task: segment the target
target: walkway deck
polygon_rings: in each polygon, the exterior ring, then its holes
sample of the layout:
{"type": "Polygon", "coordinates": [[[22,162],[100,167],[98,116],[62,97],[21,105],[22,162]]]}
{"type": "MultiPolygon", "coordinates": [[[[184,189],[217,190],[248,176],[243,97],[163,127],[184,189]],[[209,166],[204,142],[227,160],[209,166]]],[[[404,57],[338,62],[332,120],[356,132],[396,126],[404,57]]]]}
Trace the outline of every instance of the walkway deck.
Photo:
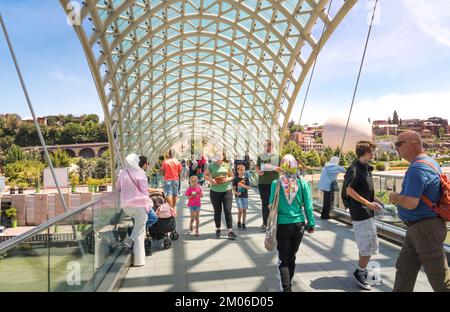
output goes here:
{"type": "MultiPolygon", "coordinates": [[[[185,205],[185,196],[180,197],[178,208],[179,216],[177,222],[180,239],[174,242],[171,249],[163,250],[155,243],[153,247],[153,256],[147,257],[145,266],[136,268],[131,267],[119,291],[156,292],[175,291],[186,292],[205,291],[218,292],[233,291],[252,292],[256,291],[271,292],[280,290],[276,264],[278,255],[274,252],[268,253],[263,246],[264,234],[260,232],[259,227],[261,223],[259,195],[254,191],[250,191],[248,218],[248,231],[235,231],[239,238],[235,241],[227,241],[224,230],[222,238],[216,240],[214,231],[213,210],[209,200],[208,188],[205,188],[205,195],[202,201],[203,205],[201,214],[200,237],[186,235],[189,227],[189,212],[185,205]]],[[[313,235],[306,234],[298,252],[296,272],[293,283],[293,290],[299,292],[331,291],[352,292],[361,291],[354,283],[352,275],[358,255],[351,227],[334,220],[323,222],[316,216],[318,225],[313,235]]],[[[380,263],[383,285],[374,286],[372,291],[388,292],[392,290],[395,274],[395,263],[400,247],[382,240],[380,244],[380,254],[372,259],[380,263]]],[[[420,271],[414,291],[432,291],[424,273],[420,271]]],[[[237,222],[237,207],[233,203],[233,222],[237,222]]]]}

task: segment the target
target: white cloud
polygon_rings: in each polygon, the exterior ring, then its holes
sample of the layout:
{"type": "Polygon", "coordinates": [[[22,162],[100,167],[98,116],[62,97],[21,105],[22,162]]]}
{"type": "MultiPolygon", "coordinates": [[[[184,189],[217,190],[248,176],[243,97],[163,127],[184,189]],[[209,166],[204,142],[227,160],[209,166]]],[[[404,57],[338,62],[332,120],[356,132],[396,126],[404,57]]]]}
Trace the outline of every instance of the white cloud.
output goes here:
{"type": "Polygon", "coordinates": [[[439,43],[450,47],[450,1],[446,0],[403,0],[403,4],[406,9],[413,17],[416,21],[419,27],[423,32],[432,37],[439,43]]]}
{"type": "MultiPolygon", "coordinates": [[[[390,116],[392,116],[395,109],[398,113],[400,118],[405,119],[411,119],[416,118],[423,119],[436,116],[445,118],[450,120],[450,91],[402,94],[394,93],[387,94],[375,99],[368,99],[354,103],[351,121],[365,121],[369,119],[373,120],[385,120],[390,116]]],[[[314,101],[310,101],[305,108],[302,118],[301,124],[311,124],[316,122],[322,124],[329,118],[347,118],[350,109],[349,105],[344,108],[337,106],[331,102],[321,103],[314,101]]],[[[290,120],[298,122],[300,111],[300,105],[297,105],[293,111],[290,120]]]]}
{"type": "Polygon", "coordinates": [[[404,119],[419,118],[426,118],[436,116],[450,119],[450,90],[438,92],[417,93],[409,94],[398,94],[396,93],[388,94],[376,99],[369,99],[355,104],[354,114],[354,118],[366,120],[367,118],[371,118],[371,120],[386,119],[394,114],[393,113],[395,109],[398,113],[400,118],[404,119]]]}
{"type": "MultiPolygon", "coordinates": [[[[415,68],[422,68],[435,63],[443,57],[449,57],[450,35],[450,0],[403,0],[401,1],[383,1],[379,3],[380,21],[373,27],[362,75],[378,75],[399,76],[410,72],[415,68]]],[[[356,76],[361,59],[368,28],[366,21],[367,16],[366,1],[360,1],[339,26],[319,56],[317,66],[316,80],[323,83],[331,83],[341,78],[350,78],[356,76]]]]}
{"type": "Polygon", "coordinates": [[[68,74],[65,73],[60,70],[55,70],[50,73],[50,77],[58,81],[67,83],[72,84],[77,84],[88,85],[89,83],[86,79],[82,77],[78,77],[68,74]]]}

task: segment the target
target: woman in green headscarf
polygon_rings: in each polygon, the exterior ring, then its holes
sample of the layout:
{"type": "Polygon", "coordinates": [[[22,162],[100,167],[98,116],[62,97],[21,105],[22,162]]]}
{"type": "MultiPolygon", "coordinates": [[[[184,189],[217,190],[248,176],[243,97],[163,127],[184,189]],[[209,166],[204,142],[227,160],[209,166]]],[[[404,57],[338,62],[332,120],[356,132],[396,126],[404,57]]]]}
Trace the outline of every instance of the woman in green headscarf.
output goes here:
{"type": "Polygon", "coordinates": [[[277,186],[279,189],[278,199],[277,230],[276,236],[277,240],[277,248],[280,262],[279,267],[282,288],[284,292],[290,292],[295,269],[296,254],[298,250],[305,231],[313,233],[315,224],[310,187],[309,183],[297,177],[298,163],[292,155],[287,155],[282,158],[281,165],[282,173],[279,179],[272,181],[270,203],[272,209],[277,186]],[[305,213],[304,215],[302,205],[304,208],[305,213]]]}

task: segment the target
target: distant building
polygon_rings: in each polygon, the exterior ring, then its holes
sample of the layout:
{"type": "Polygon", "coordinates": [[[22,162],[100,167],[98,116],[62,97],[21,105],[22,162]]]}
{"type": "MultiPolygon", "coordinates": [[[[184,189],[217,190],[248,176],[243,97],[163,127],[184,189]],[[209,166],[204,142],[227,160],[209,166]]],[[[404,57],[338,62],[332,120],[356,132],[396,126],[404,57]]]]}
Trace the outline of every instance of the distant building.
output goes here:
{"type": "Polygon", "coordinates": [[[295,132],[290,135],[290,140],[296,142],[299,146],[301,142],[303,142],[304,139],[304,135],[303,134],[299,132],[295,132]]]}
{"type": "Polygon", "coordinates": [[[429,131],[431,130],[425,129],[421,131],[420,134],[422,137],[423,138],[431,138],[433,136],[433,132],[429,131]]]}
{"type": "Polygon", "coordinates": [[[373,126],[373,134],[376,136],[393,135],[397,135],[398,129],[399,128],[398,125],[388,125],[390,124],[384,125],[385,124],[381,125],[373,126]]]}
{"type": "Polygon", "coordinates": [[[385,120],[377,120],[372,123],[373,125],[373,127],[380,126],[390,125],[389,124],[389,122],[385,120]]]}
{"type": "Polygon", "coordinates": [[[325,148],[324,144],[312,142],[311,141],[307,141],[301,144],[300,145],[301,149],[306,152],[313,150],[315,150],[320,153],[323,153],[325,149],[325,148]]]}
{"type": "Polygon", "coordinates": [[[306,125],[304,128],[304,130],[308,132],[312,131],[315,132],[320,132],[320,134],[323,130],[323,129],[322,125],[318,124],[319,123],[315,123],[311,125],[306,125]]]}
{"type": "Polygon", "coordinates": [[[402,126],[407,127],[416,126],[414,127],[422,126],[422,123],[420,119],[405,119],[403,120],[402,121],[402,126]]]}
{"type": "MultiPolygon", "coordinates": [[[[40,125],[47,125],[47,117],[37,117],[37,120],[40,125]]],[[[34,119],[32,118],[25,118],[20,121],[23,123],[34,124],[34,119]]]]}
{"type": "Polygon", "coordinates": [[[325,147],[324,145],[320,143],[316,143],[316,141],[314,135],[314,131],[306,131],[302,132],[298,132],[291,134],[290,139],[290,140],[295,142],[298,146],[299,145],[302,150],[307,152],[308,151],[315,150],[319,152],[320,153],[324,151],[325,147]]]}

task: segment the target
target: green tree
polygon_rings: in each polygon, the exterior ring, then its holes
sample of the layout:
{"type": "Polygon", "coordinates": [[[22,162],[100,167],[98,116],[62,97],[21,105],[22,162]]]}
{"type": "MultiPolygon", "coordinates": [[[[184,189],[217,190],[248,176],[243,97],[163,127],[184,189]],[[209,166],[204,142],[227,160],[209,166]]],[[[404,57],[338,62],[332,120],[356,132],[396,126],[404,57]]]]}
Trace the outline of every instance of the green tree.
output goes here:
{"type": "Polygon", "coordinates": [[[30,141],[31,143],[31,137],[35,135],[35,129],[33,125],[32,124],[22,123],[15,138],[15,144],[19,146],[24,147],[31,146],[30,141]]]}
{"type": "Polygon", "coordinates": [[[98,115],[94,114],[91,114],[84,116],[83,121],[83,125],[87,123],[88,122],[93,122],[95,124],[99,124],[99,119],[98,115]]]}
{"type": "Polygon", "coordinates": [[[48,116],[47,119],[47,125],[51,127],[57,126],[59,121],[59,120],[58,116],[48,116]]]}
{"type": "Polygon", "coordinates": [[[304,127],[300,125],[298,125],[294,123],[289,127],[289,132],[291,133],[300,132],[304,131],[304,127]]]}
{"type": "Polygon", "coordinates": [[[77,158],[74,163],[78,166],[79,170],[79,174],[80,178],[81,181],[85,181],[87,178],[91,176],[91,172],[89,162],[88,160],[81,158],[77,158]]]}
{"type": "Polygon", "coordinates": [[[23,182],[27,182],[28,180],[40,177],[44,168],[44,166],[41,162],[33,160],[27,160],[23,160],[17,161],[13,163],[9,163],[4,167],[5,175],[11,181],[23,182]]]}
{"type": "Polygon", "coordinates": [[[26,160],[30,160],[34,161],[41,162],[43,161],[43,157],[41,156],[40,152],[36,151],[28,151],[24,152],[24,159],[26,160]]]}
{"type": "Polygon", "coordinates": [[[85,143],[86,141],[84,127],[80,124],[76,123],[67,123],[61,132],[60,144],[66,144],[85,143]]]}
{"type": "Polygon", "coordinates": [[[437,132],[437,138],[439,139],[443,139],[446,133],[445,129],[442,127],[440,127],[437,132]]]}
{"type": "Polygon", "coordinates": [[[77,121],[75,117],[71,114],[67,114],[69,115],[64,116],[64,125],[66,125],[72,123],[76,123],[77,121]]]}
{"type": "Polygon", "coordinates": [[[101,122],[103,123],[99,124],[99,132],[97,134],[96,142],[108,142],[108,137],[106,124],[105,122],[101,122]]]}
{"type": "Polygon", "coordinates": [[[281,157],[283,157],[288,154],[294,155],[293,156],[297,159],[302,159],[302,150],[299,145],[295,142],[294,141],[290,141],[286,144],[285,144],[283,148],[281,157]]]}
{"type": "Polygon", "coordinates": [[[5,162],[8,164],[14,163],[20,161],[24,159],[24,154],[23,149],[16,145],[12,145],[5,157],[5,162]]]}
{"type": "Polygon", "coordinates": [[[395,125],[399,125],[400,121],[399,123],[399,117],[397,111],[394,111],[393,116],[392,123],[395,125]]]}
{"type": "Polygon", "coordinates": [[[54,126],[49,128],[48,133],[45,139],[47,144],[49,145],[53,145],[62,144],[60,143],[61,139],[61,134],[62,128],[58,126],[54,126]]]}
{"type": "Polygon", "coordinates": [[[107,170],[108,162],[104,160],[106,159],[101,158],[97,158],[95,161],[93,172],[93,178],[98,179],[102,179],[106,178],[107,174],[107,170]]]}
{"type": "Polygon", "coordinates": [[[305,164],[309,167],[320,167],[321,165],[321,158],[319,154],[316,150],[312,150],[305,153],[305,164]]]}
{"type": "Polygon", "coordinates": [[[70,165],[71,161],[71,159],[66,151],[58,149],[57,151],[52,152],[50,156],[53,166],[58,168],[67,167],[70,165]]]}
{"type": "Polygon", "coordinates": [[[345,158],[345,162],[346,162],[345,166],[347,166],[353,162],[357,157],[355,152],[354,151],[350,151],[346,153],[345,158]]]}
{"type": "Polygon", "coordinates": [[[0,132],[0,159],[1,163],[4,163],[5,161],[6,154],[14,143],[14,137],[12,136],[6,135],[2,136],[0,132]]]}
{"type": "Polygon", "coordinates": [[[4,118],[4,134],[7,135],[15,136],[18,130],[21,119],[19,115],[15,114],[11,114],[5,117],[4,118]]]}

